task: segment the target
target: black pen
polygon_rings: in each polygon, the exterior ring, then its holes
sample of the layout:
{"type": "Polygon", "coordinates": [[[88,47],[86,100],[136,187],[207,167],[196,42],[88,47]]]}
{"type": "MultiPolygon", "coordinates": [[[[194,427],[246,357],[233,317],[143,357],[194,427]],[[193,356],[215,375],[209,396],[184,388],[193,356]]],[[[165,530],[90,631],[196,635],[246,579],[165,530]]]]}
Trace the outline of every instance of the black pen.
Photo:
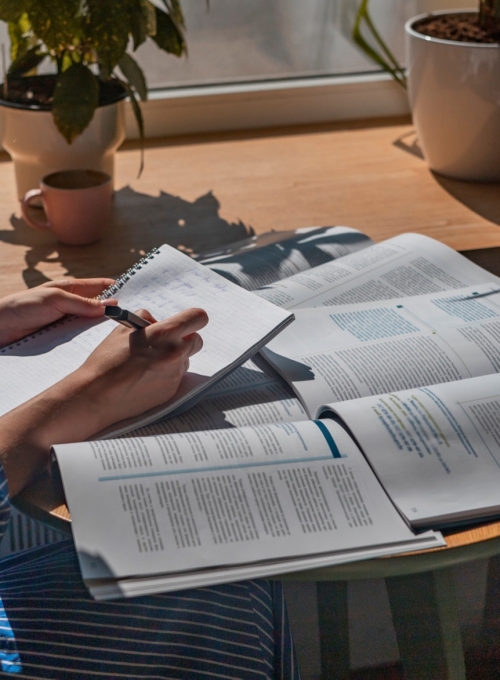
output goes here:
{"type": "Polygon", "coordinates": [[[151,324],[152,323],[129,311],[116,306],[105,306],[105,315],[106,317],[135,330],[143,328],[151,324]]]}

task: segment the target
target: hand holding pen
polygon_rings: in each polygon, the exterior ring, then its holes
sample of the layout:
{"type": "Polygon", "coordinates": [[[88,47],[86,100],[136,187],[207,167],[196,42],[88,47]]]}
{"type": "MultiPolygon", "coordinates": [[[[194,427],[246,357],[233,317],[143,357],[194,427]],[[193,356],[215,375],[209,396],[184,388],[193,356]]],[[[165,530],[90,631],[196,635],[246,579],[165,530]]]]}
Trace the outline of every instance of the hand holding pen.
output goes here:
{"type": "Polygon", "coordinates": [[[106,306],[104,315],[108,318],[113,320],[132,329],[137,330],[151,325],[151,322],[129,311],[116,306],[106,306]]]}

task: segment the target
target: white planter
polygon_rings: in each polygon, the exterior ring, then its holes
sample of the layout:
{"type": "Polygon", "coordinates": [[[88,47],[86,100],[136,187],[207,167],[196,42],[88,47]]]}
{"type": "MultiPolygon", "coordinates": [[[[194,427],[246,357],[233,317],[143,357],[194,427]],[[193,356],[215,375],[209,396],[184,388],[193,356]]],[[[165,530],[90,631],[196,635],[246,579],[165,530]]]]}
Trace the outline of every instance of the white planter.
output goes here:
{"type": "Polygon", "coordinates": [[[3,105],[0,101],[0,143],[10,154],[14,163],[18,196],[22,198],[29,189],[38,188],[41,179],[44,175],[61,170],[76,169],[91,169],[105,172],[114,177],[114,153],[125,138],[125,125],[124,102],[120,101],[97,108],[89,126],[69,145],[54,124],[51,112],[3,105]]]}
{"type": "MultiPolygon", "coordinates": [[[[406,22],[408,81],[408,90],[413,119],[422,151],[431,169],[436,172],[453,178],[476,181],[500,181],[500,46],[496,44],[465,43],[436,39],[413,31],[412,24],[428,15],[421,15],[406,22]]],[[[446,11],[433,14],[448,14],[456,12],[446,11]]]]}

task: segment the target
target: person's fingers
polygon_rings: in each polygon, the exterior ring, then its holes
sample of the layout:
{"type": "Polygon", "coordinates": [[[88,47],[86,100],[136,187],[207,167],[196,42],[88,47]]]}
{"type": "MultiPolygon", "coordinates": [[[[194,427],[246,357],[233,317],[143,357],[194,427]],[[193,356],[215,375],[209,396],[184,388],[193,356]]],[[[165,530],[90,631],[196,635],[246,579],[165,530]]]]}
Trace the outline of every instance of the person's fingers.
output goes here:
{"type": "Polygon", "coordinates": [[[151,314],[148,310],[142,309],[140,309],[134,312],[137,315],[153,324],[157,323],[157,321],[151,314]]]}
{"type": "Polygon", "coordinates": [[[208,316],[204,310],[196,308],[192,308],[183,311],[165,320],[158,323],[153,330],[154,334],[162,335],[166,333],[170,336],[172,340],[180,340],[200,330],[206,326],[208,322],[208,316]]]}
{"type": "Polygon", "coordinates": [[[184,342],[188,352],[188,356],[190,357],[197,353],[202,349],[203,345],[203,341],[201,337],[198,333],[194,333],[189,336],[184,338],[183,339],[183,343],[184,342]]]}
{"type": "Polygon", "coordinates": [[[106,278],[93,278],[89,279],[62,279],[62,280],[47,282],[41,286],[45,288],[56,288],[81,297],[94,297],[102,293],[108,287],[115,283],[114,279],[106,278]]]}
{"type": "Polygon", "coordinates": [[[78,295],[72,294],[62,290],[57,290],[50,296],[50,302],[55,309],[62,315],[67,314],[73,314],[88,317],[100,317],[104,315],[104,309],[109,301],[103,301],[93,298],[82,297],[78,295]]]}

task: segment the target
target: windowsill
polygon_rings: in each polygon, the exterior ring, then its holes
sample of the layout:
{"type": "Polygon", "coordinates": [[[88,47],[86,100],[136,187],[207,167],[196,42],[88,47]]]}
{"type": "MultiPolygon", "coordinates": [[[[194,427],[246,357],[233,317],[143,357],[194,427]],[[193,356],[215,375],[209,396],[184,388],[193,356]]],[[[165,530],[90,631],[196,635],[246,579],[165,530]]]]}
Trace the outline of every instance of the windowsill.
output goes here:
{"type": "MultiPolygon", "coordinates": [[[[151,91],[149,101],[142,103],[146,137],[155,137],[230,130],[253,129],[286,125],[342,121],[407,115],[409,111],[407,95],[388,75],[378,73],[349,76],[337,76],[283,80],[158,90],[151,91]]],[[[131,106],[127,104],[126,115],[127,139],[138,139],[138,132],[131,106]]]]}

